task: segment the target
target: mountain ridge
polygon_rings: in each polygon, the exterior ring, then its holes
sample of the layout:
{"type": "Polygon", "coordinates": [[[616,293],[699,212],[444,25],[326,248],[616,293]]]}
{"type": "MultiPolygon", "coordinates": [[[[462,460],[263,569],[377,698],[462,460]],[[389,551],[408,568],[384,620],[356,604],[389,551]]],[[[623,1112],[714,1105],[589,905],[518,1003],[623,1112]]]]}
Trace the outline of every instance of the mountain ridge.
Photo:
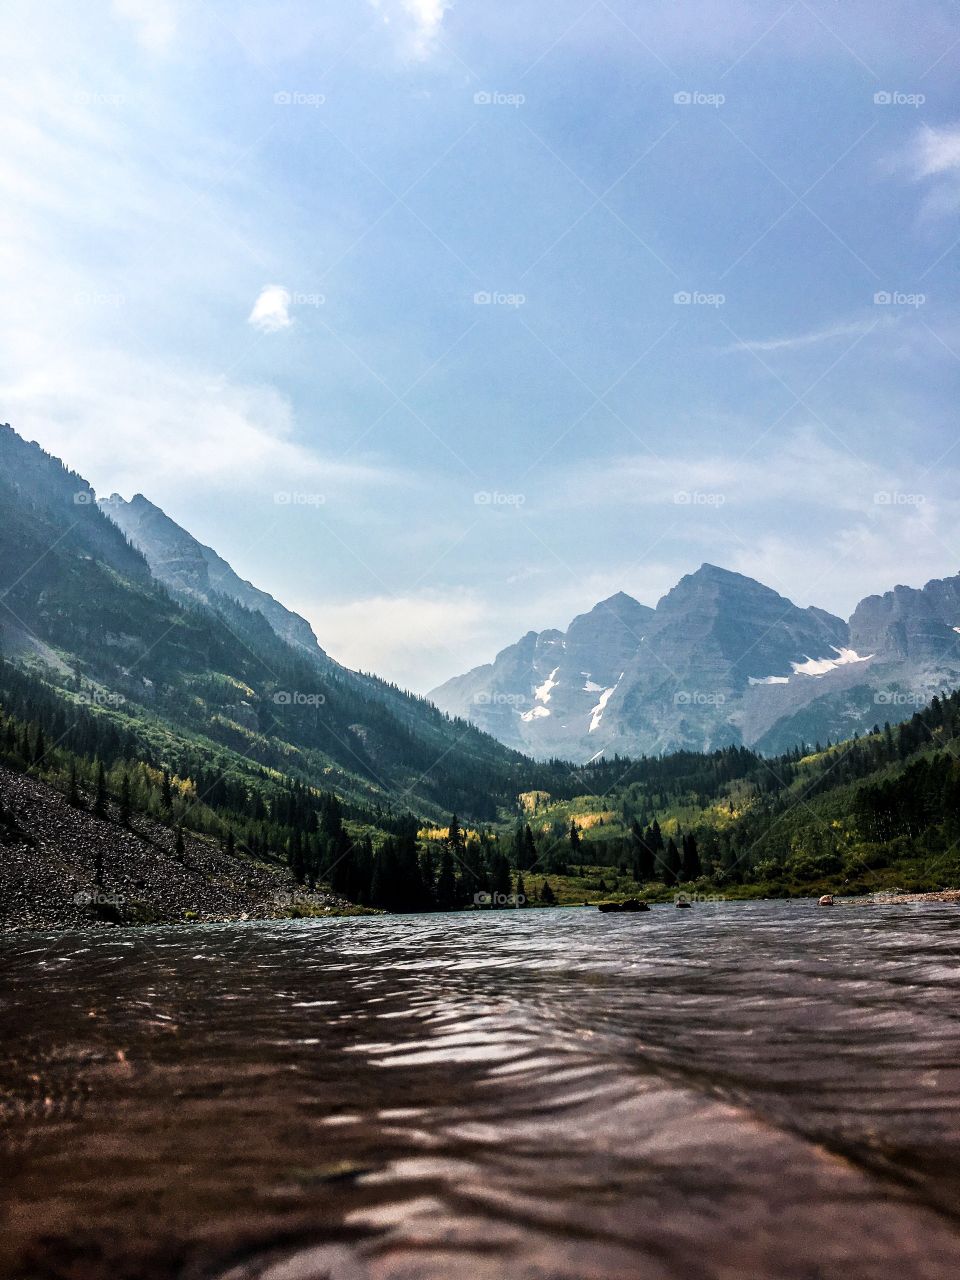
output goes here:
{"type": "Polygon", "coordinates": [[[201,542],[142,494],[137,492],[128,502],[115,492],[109,498],[99,499],[98,505],[144,555],[154,575],[176,593],[211,604],[213,595],[225,595],[247,608],[260,611],[278,636],[325,663],[330,661],[307,620],[288,609],[274,597],[238,575],[229,563],[212,548],[201,542]]]}
{"type": "MultiPolygon", "coordinates": [[[[637,602],[632,646],[626,641],[617,649],[620,674],[608,668],[592,708],[561,687],[570,677],[560,661],[545,673],[546,660],[564,652],[573,628],[585,618],[596,618],[603,643],[603,606],[613,600],[634,598],[621,591],[574,619],[567,631],[530,632],[487,663],[441,684],[428,695],[444,710],[477,723],[511,746],[543,760],[558,755],[579,763],[615,752],[628,756],[744,744],[771,754],[790,749],[801,739],[847,737],[882,720],[900,721],[945,684],[960,677],[960,578],[931,580],[921,589],[902,587],[860,601],[848,622],[815,605],[803,608],[749,576],[705,561],[666,592],[652,609],[637,602]],[[546,673],[550,681],[549,699],[538,693],[546,673]]],[[[587,671],[598,660],[588,647],[580,650],[581,670],[587,671]]]]}
{"type": "Polygon", "coordinates": [[[436,817],[453,809],[478,820],[489,819],[519,788],[520,757],[473,726],[451,720],[428,701],[378,679],[340,667],[321,650],[292,644],[275,630],[297,617],[238,577],[224,561],[161,513],[154,518],[202,576],[185,592],[183,579],[156,577],[143,553],[96,503],[93,486],[35,443],[25,441],[7,424],[0,432],[0,646],[39,672],[69,700],[78,690],[132,731],[177,744],[178,757],[194,739],[207,754],[222,750],[313,786],[320,784],[359,804],[388,807],[396,803],[436,817]],[[208,591],[211,564],[233,595],[208,591]],[[274,613],[274,627],[259,609],[274,613]]]}

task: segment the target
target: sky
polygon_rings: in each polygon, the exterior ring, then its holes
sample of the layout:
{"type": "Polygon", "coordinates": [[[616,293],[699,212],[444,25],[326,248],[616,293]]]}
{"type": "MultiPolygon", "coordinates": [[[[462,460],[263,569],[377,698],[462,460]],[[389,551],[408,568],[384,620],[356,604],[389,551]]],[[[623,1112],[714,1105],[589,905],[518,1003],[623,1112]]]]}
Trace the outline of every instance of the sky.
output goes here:
{"type": "Polygon", "coordinates": [[[423,692],[485,660],[528,630],[559,626],[620,589],[650,604],[704,560],[752,575],[794,600],[848,615],[863,595],[960,572],[960,216],[960,10],[952,0],[592,0],[204,0],[8,0],[0,13],[5,72],[0,90],[0,418],[80,471],[101,494],[142,492],[254,582],[306,616],[333,657],[423,692]]]}

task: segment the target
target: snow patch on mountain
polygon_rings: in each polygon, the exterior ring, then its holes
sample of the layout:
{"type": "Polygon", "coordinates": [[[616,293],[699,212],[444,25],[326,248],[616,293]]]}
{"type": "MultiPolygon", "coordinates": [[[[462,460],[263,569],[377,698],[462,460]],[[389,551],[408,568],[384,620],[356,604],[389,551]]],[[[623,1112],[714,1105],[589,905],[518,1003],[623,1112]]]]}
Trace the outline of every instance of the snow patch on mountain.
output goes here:
{"type": "Polygon", "coordinates": [[[603,693],[603,686],[597,684],[591,680],[588,679],[583,687],[583,691],[594,693],[603,693]]]}
{"type": "Polygon", "coordinates": [[[615,685],[604,690],[601,695],[597,704],[592,710],[591,715],[591,719],[588,732],[592,733],[599,727],[602,718],[603,712],[610,698],[623,678],[624,673],[622,672],[615,685]]]}
{"type": "Polygon", "coordinates": [[[762,678],[748,677],[748,682],[751,686],[758,685],[772,685],[785,684],[789,683],[789,677],[772,675],[762,678]]]}
{"type": "Polygon", "coordinates": [[[559,667],[555,667],[546,680],[536,687],[534,691],[534,695],[536,700],[543,703],[549,702],[551,693],[558,682],[556,678],[559,667]]]}
{"type": "Polygon", "coordinates": [[[841,666],[862,662],[870,660],[874,655],[861,656],[853,649],[831,646],[837,655],[835,659],[828,658],[814,659],[808,656],[803,663],[790,663],[795,674],[816,677],[820,677],[841,666]]]}
{"type": "Polygon", "coordinates": [[[528,723],[536,719],[551,716],[550,710],[544,706],[540,705],[533,708],[525,712],[521,713],[521,720],[528,723]]]}

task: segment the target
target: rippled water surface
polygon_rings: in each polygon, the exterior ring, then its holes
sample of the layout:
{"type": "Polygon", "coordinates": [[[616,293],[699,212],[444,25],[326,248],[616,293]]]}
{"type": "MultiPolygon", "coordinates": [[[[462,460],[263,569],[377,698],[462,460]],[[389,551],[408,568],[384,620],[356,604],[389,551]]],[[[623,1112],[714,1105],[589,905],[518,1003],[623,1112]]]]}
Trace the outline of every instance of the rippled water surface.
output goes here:
{"type": "Polygon", "coordinates": [[[829,1278],[960,1277],[960,908],[950,905],[894,906],[755,903],[623,916],[560,910],[271,923],[10,937],[1,942],[0,1087],[4,1116],[1,1275],[12,1277],[180,1277],[481,1280],[829,1278]]]}

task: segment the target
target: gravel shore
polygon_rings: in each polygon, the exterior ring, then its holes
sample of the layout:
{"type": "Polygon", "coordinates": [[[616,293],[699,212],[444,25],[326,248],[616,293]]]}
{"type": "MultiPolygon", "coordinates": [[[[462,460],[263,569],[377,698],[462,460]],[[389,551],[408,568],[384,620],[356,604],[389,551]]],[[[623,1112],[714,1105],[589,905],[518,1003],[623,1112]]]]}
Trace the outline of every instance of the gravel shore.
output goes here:
{"type": "Polygon", "coordinates": [[[27,776],[0,767],[0,930],[27,928],[113,927],[117,924],[208,922],[245,918],[277,918],[350,908],[344,899],[320,892],[311,894],[295,885],[286,866],[258,862],[238,852],[229,857],[215,840],[184,832],[184,854],[176,856],[174,831],[148,818],[134,817],[128,830],[121,826],[114,811],[106,820],[96,818],[86,809],[74,809],[60,792],[27,776]],[[97,861],[102,865],[98,884],[97,861]]]}

